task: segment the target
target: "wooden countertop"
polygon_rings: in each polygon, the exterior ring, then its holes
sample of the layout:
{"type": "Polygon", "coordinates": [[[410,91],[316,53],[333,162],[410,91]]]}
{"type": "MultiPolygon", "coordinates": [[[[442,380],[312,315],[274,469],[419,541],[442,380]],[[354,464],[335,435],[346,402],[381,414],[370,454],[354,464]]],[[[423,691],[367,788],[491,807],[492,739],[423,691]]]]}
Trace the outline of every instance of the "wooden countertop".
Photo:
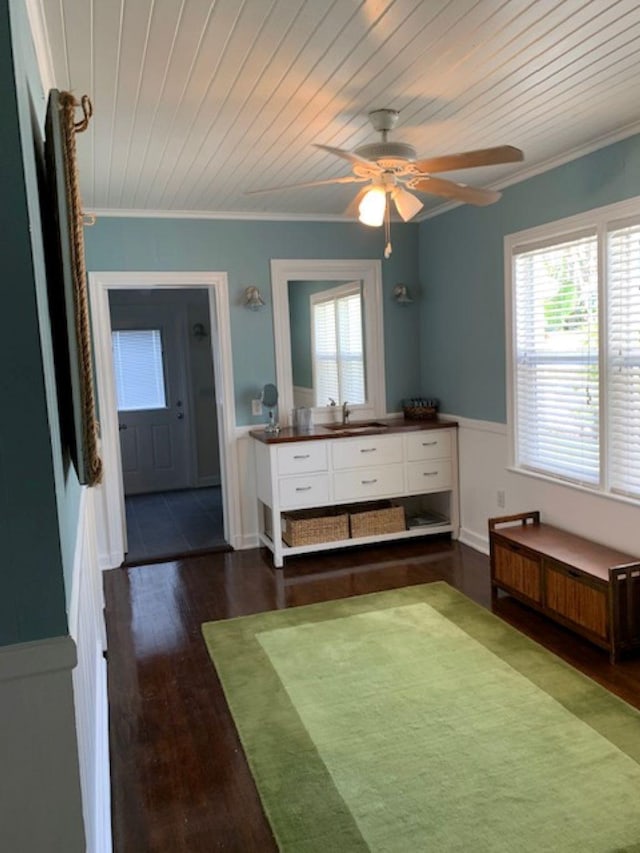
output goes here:
{"type": "Polygon", "coordinates": [[[342,438],[373,435],[383,435],[406,432],[451,428],[457,428],[458,424],[455,420],[446,420],[438,418],[419,420],[409,420],[400,417],[372,419],[365,421],[353,421],[344,426],[337,424],[333,426],[318,424],[308,430],[304,430],[294,427],[287,427],[281,428],[278,434],[267,434],[264,429],[251,430],[250,435],[257,440],[267,444],[273,444],[314,440],[337,439],[342,438]]]}

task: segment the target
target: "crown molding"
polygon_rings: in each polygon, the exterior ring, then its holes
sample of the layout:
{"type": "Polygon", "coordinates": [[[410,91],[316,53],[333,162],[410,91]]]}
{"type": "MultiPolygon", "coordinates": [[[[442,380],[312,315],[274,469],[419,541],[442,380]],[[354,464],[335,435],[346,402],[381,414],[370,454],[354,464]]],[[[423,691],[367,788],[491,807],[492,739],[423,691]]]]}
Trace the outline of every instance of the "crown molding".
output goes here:
{"type": "Polygon", "coordinates": [[[42,0],[26,0],[25,3],[37,61],[41,82],[45,96],[51,88],[55,88],[55,80],[53,60],[46,25],[46,20],[42,0]]]}
{"type": "Polygon", "coordinates": [[[93,208],[89,207],[84,210],[85,214],[92,215],[96,217],[143,218],[189,219],[224,220],[286,221],[321,222],[354,222],[356,221],[343,215],[325,214],[299,214],[256,212],[222,211],[179,210],[127,209],[93,208]]]}
{"type": "MultiPolygon", "coordinates": [[[[501,181],[486,185],[490,189],[500,190],[521,182],[579,158],[607,146],[623,140],[640,132],[640,120],[599,137],[586,144],[522,170],[501,181]]],[[[463,202],[448,202],[432,209],[428,212],[414,218],[412,222],[420,222],[437,216],[463,205],[463,202]]]]}

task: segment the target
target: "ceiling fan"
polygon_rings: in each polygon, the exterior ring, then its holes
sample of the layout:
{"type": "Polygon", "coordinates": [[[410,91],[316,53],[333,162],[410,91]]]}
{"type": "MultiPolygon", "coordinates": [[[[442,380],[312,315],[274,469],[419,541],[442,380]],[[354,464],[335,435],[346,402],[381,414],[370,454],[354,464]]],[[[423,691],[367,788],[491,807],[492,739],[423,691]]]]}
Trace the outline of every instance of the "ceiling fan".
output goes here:
{"type": "Polygon", "coordinates": [[[382,134],[381,141],[359,146],[354,152],[321,144],[315,146],[351,163],[353,175],[254,190],[247,194],[266,193],[281,190],[312,187],[330,184],[366,183],[347,209],[347,213],[358,211],[358,219],[365,224],[376,227],[386,224],[387,234],[386,258],[391,254],[391,246],[388,238],[390,217],[390,197],[403,221],[411,220],[422,208],[424,203],[411,191],[435,195],[480,206],[496,202],[502,194],[498,191],[479,188],[433,176],[439,173],[475,167],[522,161],[524,155],[520,149],[508,145],[419,159],[414,148],[406,143],[389,141],[388,135],[399,119],[399,111],[385,108],[370,111],[369,118],[374,129],[382,134]]]}

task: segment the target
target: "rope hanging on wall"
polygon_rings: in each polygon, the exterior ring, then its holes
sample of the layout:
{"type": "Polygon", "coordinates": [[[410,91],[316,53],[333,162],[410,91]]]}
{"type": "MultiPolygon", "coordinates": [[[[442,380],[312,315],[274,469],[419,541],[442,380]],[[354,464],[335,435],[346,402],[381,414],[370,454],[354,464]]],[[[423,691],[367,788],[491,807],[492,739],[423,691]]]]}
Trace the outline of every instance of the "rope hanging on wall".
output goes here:
{"type": "Polygon", "coordinates": [[[71,93],[62,91],[58,97],[62,113],[61,124],[63,133],[67,206],[72,239],[71,244],[75,323],[78,348],[82,413],[83,444],[87,486],[97,485],[102,480],[102,462],[99,451],[99,428],[96,415],[92,354],[83,230],[84,223],[78,178],[75,134],[86,130],[93,112],[91,100],[86,94],[78,101],[71,93]],[[76,120],[76,108],[82,108],[82,119],[76,120]]]}

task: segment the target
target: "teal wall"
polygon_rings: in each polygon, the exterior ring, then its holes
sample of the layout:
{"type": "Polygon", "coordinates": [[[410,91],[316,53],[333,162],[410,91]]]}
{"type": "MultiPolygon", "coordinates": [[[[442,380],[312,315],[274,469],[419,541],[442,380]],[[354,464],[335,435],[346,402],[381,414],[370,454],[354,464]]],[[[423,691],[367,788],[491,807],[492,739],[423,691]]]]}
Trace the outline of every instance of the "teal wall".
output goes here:
{"type": "Polygon", "coordinates": [[[640,194],[640,136],[634,136],[507,188],[501,200],[493,206],[482,208],[463,206],[423,222],[419,225],[419,265],[422,284],[421,319],[421,355],[422,385],[425,392],[441,399],[441,410],[465,417],[498,422],[506,422],[504,275],[503,237],[512,233],[640,194]]]}
{"type": "Polygon", "coordinates": [[[37,72],[24,3],[19,0],[0,0],[0,187],[0,231],[2,241],[3,271],[1,279],[3,309],[0,319],[0,357],[3,365],[2,382],[3,417],[0,421],[0,540],[2,544],[2,570],[0,574],[0,645],[67,634],[66,605],[70,592],[71,570],[78,516],[79,487],[72,471],[64,461],[60,443],[39,204],[38,166],[42,153],[42,132],[45,104],[37,72]]]}
{"type": "MultiPolygon", "coordinates": [[[[250,401],[257,396],[265,383],[275,381],[275,362],[270,290],[270,259],[381,258],[384,245],[382,229],[370,229],[357,223],[335,223],[201,220],[149,218],[132,219],[103,217],[85,233],[88,270],[97,271],[224,271],[228,272],[237,424],[244,425],[264,420],[250,416],[250,401]],[[242,293],[247,285],[257,285],[266,298],[267,306],[261,311],[249,311],[241,305],[242,293]]],[[[390,259],[382,260],[387,400],[388,411],[399,411],[402,398],[419,393],[419,317],[417,311],[404,311],[391,300],[392,287],[401,280],[413,288],[418,279],[418,225],[393,223],[392,227],[393,253],[390,259]]]]}

